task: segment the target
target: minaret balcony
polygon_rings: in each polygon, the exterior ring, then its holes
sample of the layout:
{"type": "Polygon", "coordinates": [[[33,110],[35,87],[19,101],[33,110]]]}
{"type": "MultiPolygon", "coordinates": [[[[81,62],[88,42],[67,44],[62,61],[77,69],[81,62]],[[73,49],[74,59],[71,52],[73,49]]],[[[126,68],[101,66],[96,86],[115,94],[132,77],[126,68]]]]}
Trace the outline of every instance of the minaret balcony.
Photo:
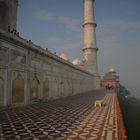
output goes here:
{"type": "Polygon", "coordinates": [[[96,22],[92,21],[86,21],[83,23],[83,27],[86,25],[90,24],[94,26],[95,28],[97,26],[96,22]]]}

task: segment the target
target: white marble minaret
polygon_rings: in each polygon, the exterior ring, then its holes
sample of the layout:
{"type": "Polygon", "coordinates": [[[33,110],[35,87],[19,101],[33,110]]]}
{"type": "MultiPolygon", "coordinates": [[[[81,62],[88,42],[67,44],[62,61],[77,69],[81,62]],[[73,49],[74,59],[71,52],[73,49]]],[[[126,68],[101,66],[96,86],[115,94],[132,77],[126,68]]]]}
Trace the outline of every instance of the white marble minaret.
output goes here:
{"type": "Polygon", "coordinates": [[[84,0],[84,24],[83,22],[84,34],[83,38],[84,40],[84,46],[83,50],[84,56],[84,65],[86,70],[93,74],[95,78],[95,82],[94,83],[95,89],[101,88],[100,87],[100,78],[98,73],[97,58],[97,53],[98,49],[96,45],[96,34],[95,29],[97,25],[95,21],[94,12],[94,0],[84,0]]]}
{"type": "Polygon", "coordinates": [[[17,21],[17,14],[18,4],[18,0],[0,0],[0,29],[2,29],[6,31],[8,30],[8,27],[9,25],[12,30],[13,28],[16,29],[17,21]]]}

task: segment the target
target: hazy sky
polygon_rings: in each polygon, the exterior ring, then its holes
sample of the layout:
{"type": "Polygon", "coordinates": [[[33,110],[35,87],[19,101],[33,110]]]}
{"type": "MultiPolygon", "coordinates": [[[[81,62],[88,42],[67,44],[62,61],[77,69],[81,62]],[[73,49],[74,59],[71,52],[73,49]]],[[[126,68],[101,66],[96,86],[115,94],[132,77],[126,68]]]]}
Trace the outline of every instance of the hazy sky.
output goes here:
{"type": "MultiPolygon", "coordinates": [[[[96,32],[97,36],[97,47],[99,48],[98,55],[98,62],[99,72],[101,76],[105,74],[110,68],[114,68],[120,76],[120,80],[122,84],[128,88],[135,96],[140,97],[140,82],[139,84],[140,76],[140,0],[95,0],[95,16],[97,24],[96,32]]],[[[65,53],[69,59],[79,58],[82,59],[82,50],[83,46],[82,37],[83,30],[82,26],[83,20],[83,0],[19,0],[18,19],[18,30],[20,31],[20,35],[27,39],[30,39],[37,44],[45,48],[47,48],[53,52],[58,52],[56,54],[65,53]]]]}

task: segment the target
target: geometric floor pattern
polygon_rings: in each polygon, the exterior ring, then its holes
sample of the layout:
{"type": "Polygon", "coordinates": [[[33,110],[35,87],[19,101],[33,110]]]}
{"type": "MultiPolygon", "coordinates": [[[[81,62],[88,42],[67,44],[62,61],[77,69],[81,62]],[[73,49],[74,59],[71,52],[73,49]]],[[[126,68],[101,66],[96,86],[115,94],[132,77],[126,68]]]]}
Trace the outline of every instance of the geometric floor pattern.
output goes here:
{"type": "Polygon", "coordinates": [[[94,93],[92,92],[73,96],[55,100],[51,101],[36,103],[37,104],[28,105],[24,107],[10,108],[4,108],[0,109],[0,140],[118,140],[117,125],[116,109],[115,105],[116,95],[114,94],[106,94],[102,91],[97,91],[94,93]],[[103,99],[103,107],[99,108],[100,107],[94,107],[94,102],[98,99],[103,99]]]}
{"type": "Polygon", "coordinates": [[[116,105],[116,101],[117,97],[116,94],[108,94],[104,97],[103,102],[103,106],[101,107],[96,107],[81,121],[79,125],[77,125],[75,129],[69,135],[67,139],[68,140],[118,140],[118,133],[117,118],[116,105]]]}

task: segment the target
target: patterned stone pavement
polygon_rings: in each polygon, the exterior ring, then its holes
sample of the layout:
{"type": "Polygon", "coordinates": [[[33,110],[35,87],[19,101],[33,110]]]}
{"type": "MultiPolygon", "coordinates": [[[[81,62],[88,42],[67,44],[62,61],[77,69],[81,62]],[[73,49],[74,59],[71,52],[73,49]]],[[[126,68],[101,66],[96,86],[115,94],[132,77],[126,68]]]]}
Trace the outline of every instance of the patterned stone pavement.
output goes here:
{"type": "Polygon", "coordinates": [[[92,93],[81,94],[73,96],[46,102],[42,102],[30,105],[24,107],[10,108],[6,108],[0,109],[0,140],[125,140],[122,138],[120,139],[118,131],[118,125],[117,112],[118,106],[117,108],[118,101],[116,93],[110,93],[106,94],[102,91],[96,91],[95,93],[91,92],[92,93]],[[94,107],[94,102],[98,99],[103,99],[103,107],[94,107]]]}
{"type": "MultiPolygon", "coordinates": [[[[101,99],[105,96],[105,92],[101,91],[96,91],[88,93],[82,94],[81,94],[56,100],[39,103],[34,104],[23,107],[11,108],[6,108],[0,109],[0,140],[61,140],[68,139],[69,134],[71,134],[76,127],[79,126],[81,121],[91,112],[93,112],[94,104],[95,100],[100,99],[101,99]]],[[[99,113],[97,113],[96,117],[99,117],[99,113]]],[[[96,113],[98,109],[95,109],[96,113]]]]}
{"type": "Polygon", "coordinates": [[[104,97],[103,102],[103,106],[99,108],[100,107],[95,107],[80,123],[80,124],[76,126],[76,127],[67,138],[67,140],[119,140],[118,135],[117,117],[117,109],[116,104],[117,98],[116,94],[108,94],[104,97]]]}

